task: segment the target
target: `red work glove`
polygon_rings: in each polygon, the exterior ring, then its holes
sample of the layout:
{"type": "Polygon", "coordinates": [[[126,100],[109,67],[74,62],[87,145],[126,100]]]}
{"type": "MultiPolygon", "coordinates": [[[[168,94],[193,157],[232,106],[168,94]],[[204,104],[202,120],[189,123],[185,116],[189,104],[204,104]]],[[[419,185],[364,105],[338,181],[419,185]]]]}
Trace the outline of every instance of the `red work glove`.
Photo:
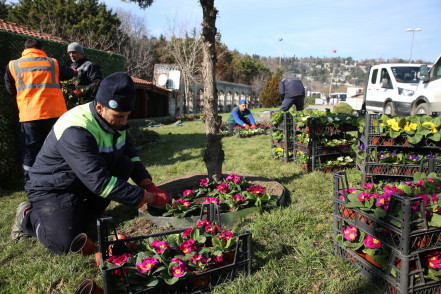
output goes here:
{"type": "Polygon", "coordinates": [[[257,129],[257,128],[256,124],[252,124],[251,126],[253,129],[257,129]]]}
{"type": "Polygon", "coordinates": [[[152,194],[153,196],[153,201],[149,201],[149,199],[147,200],[147,204],[151,206],[161,207],[165,207],[166,204],[172,202],[171,198],[170,198],[166,192],[160,189],[154,184],[150,181],[149,181],[144,184],[144,188],[147,192],[152,194]]]}
{"type": "Polygon", "coordinates": [[[83,94],[82,90],[81,89],[79,90],[77,89],[73,91],[73,97],[77,98],[82,96],[83,94]]]}
{"type": "Polygon", "coordinates": [[[245,129],[248,130],[250,129],[249,125],[245,124],[244,125],[245,129]]]}

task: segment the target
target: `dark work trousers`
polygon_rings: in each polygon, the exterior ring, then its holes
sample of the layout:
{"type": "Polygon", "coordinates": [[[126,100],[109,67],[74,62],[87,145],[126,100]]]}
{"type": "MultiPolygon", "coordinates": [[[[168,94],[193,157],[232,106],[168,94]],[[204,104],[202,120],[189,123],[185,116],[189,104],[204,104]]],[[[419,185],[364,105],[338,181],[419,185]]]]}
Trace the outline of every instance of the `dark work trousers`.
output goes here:
{"type": "MultiPolygon", "coordinates": [[[[48,197],[43,200],[32,202],[32,207],[26,214],[22,224],[22,228],[24,232],[36,238],[46,247],[53,252],[59,254],[68,253],[73,239],[79,234],[84,232],[87,225],[95,222],[109,204],[110,200],[101,197],[93,194],[85,188],[83,192],[75,192],[59,193],[59,191],[53,192],[48,192],[48,197]]],[[[124,180],[128,180],[133,170],[133,163],[127,156],[123,156],[111,169],[112,175],[124,180]]]]}
{"type": "MultiPolygon", "coordinates": [[[[240,125],[236,123],[229,123],[228,126],[228,131],[232,136],[233,134],[234,130],[234,126],[235,127],[240,125]]],[[[243,121],[244,123],[249,125],[250,127],[251,125],[250,121],[247,117],[243,119],[243,121]]]]}
{"type": "Polygon", "coordinates": [[[50,119],[46,119],[23,122],[20,123],[21,131],[21,143],[22,163],[24,174],[24,185],[29,179],[28,173],[30,169],[34,163],[35,159],[43,144],[45,139],[58,118],[52,118],[50,119]]]}
{"type": "Polygon", "coordinates": [[[296,107],[296,111],[304,110],[304,101],[305,97],[301,95],[300,96],[286,97],[284,99],[280,108],[281,111],[288,111],[291,107],[293,105],[297,106],[296,107]]]}

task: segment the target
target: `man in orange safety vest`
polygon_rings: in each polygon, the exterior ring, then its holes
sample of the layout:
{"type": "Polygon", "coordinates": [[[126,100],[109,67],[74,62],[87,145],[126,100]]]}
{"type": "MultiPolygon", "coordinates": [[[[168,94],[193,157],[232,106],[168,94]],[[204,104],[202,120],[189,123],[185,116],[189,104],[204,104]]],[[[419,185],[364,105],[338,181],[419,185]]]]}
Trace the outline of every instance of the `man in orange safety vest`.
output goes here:
{"type": "Polygon", "coordinates": [[[6,88],[9,93],[15,95],[19,112],[19,119],[21,131],[21,140],[22,162],[24,173],[24,177],[25,185],[28,178],[28,173],[33,164],[38,153],[47,135],[58,118],[67,111],[66,104],[60,86],[60,80],[68,80],[72,78],[77,74],[75,70],[59,62],[53,58],[49,58],[43,50],[43,46],[42,42],[36,39],[28,39],[25,43],[25,49],[22,53],[22,57],[16,60],[11,60],[7,66],[4,79],[6,88]]]}

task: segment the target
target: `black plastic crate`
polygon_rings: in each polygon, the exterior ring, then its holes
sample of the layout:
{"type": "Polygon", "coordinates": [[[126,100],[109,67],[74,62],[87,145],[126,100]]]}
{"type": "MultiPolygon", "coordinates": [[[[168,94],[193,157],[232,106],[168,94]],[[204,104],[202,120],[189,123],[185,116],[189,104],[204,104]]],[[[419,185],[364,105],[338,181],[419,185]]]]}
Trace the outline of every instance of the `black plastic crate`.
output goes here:
{"type": "Polygon", "coordinates": [[[274,145],[282,147],[287,147],[291,152],[294,148],[294,141],[292,128],[289,132],[285,129],[280,129],[272,127],[270,128],[271,132],[271,144],[274,145]],[[279,141],[277,141],[275,140],[273,134],[276,132],[282,132],[283,134],[283,138],[279,141]]]}
{"type": "Polygon", "coordinates": [[[292,114],[289,112],[271,111],[270,114],[270,120],[273,116],[273,114],[278,113],[282,113],[283,118],[282,119],[277,125],[271,125],[271,128],[283,130],[285,130],[292,133],[293,131],[293,122],[294,122],[292,114]]]}
{"type": "Polygon", "coordinates": [[[389,210],[385,217],[381,220],[356,208],[347,208],[348,199],[347,196],[348,183],[346,173],[342,171],[334,173],[333,194],[334,224],[343,221],[360,229],[377,239],[388,246],[404,255],[408,255],[413,253],[436,249],[441,249],[441,228],[428,226],[426,214],[422,213],[420,218],[414,219],[411,210],[417,201],[420,206],[420,210],[424,213],[425,209],[424,201],[422,197],[405,197],[393,194],[389,204],[389,210]],[[394,208],[399,206],[401,213],[400,217],[394,215],[394,208]],[[341,194],[344,199],[339,198],[341,194]]]}
{"type": "Polygon", "coordinates": [[[424,159],[418,164],[386,164],[375,162],[368,162],[365,160],[361,161],[358,165],[360,169],[365,176],[389,176],[411,178],[416,172],[420,172],[427,173],[434,172],[441,175],[441,160],[437,159],[424,159]]]}
{"type": "Polygon", "coordinates": [[[238,236],[234,257],[230,260],[229,264],[180,279],[176,284],[172,285],[161,283],[153,287],[148,287],[141,290],[132,290],[132,286],[130,286],[121,266],[117,266],[110,268],[103,266],[103,260],[109,259],[109,250],[112,249],[114,255],[121,255],[127,252],[127,248],[134,247],[133,243],[140,246],[142,242],[151,237],[161,239],[165,239],[170,235],[182,233],[185,229],[175,230],[167,232],[127,238],[126,239],[110,241],[110,237],[118,235],[111,217],[102,218],[97,220],[99,247],[99,253],[104,290],[106,294],[121,293],[131,293],[135,294],[146,293],[198,293],[210,291],[216,286],[232,282],[236,278],[242,275],[249,275],[251,270],[252,252],[251,244],[252,242],[252,233],[248,229],[244,228],[242,233],[238,236]],[[119,278],[120,282],[116,283],[119,278]]]}
{"type": "Polygon", "coordinates": [[[303,169],[308,172],[316,171],[320,171],[326,173],[331,173],[344,170],[346,169],[355,167],[355,163],[349,163],[345,165],[335,165],[329,166],[325,165],[317,164],[312,165],[312,163],[302,163],[300,164],[303,169]]]}
{"type": "Polygon", "coordinates": [[[294,125],[295,131],[310,133],[312,137],[313,136],[323,134],[338,134],[353,131],[357,131],[357,127],[353,125],[349,124],[343,124],[338,127],[333,126],[329,125],[324,125],[320,120],[320,119],[315,117],[311,117],[310,119],[309,117],[305,127],[298,127],[294,121],[295,127],[294,125]]]}
{"type": "Polygon", "coordinates": [[[358,269],[358,273],[369,280],[375,285],[382,290],[383,293],[395,294],[412,293],[424,294],[433,293],[440,293],[441,289],[441,283],[433,280],[425,279],[422,270],[420,256],[417,254],[410,256],[404,256],[393,250],[390,258],[388,268],[381,270],[360,255],[350,249],[344,247],[336,241],[334,241],[334,251],[335,255],[339,256],[354,266],[358,269]],[[396,258],[400,258],[401,266],[397,267],[395,263],[396,258]],[[391,274],[393,270],[396,274],[391,274]],[[409,267],[413,264],[413,268],[409,267]]]}
{"type": "Polygon", "coordinates": [[[316,156],[329,155],[343,155],[353,154],[354,152],[352,148],[352,144],[339,145],[332,147],[320,145],[319,143],[314,141],[307,145],[300,143],[296,143],[293,150],[297,151],[297,150],[307,154],[316,156]]]}
{"type": "Polygon", "coordinates": [[[401,135],[396,138],[392,138],[388,136],[380,136],[379,122],[380,114],[366,114],[365,127],[364,134],[359,134],[360,139],[361,138],[363,143],[368,146],[378,146],[393,147],[416,148],[422,148],[435,149],[441,147],[441,142],[435,142],[424,137],[418,144],[413,144],[409,143],[406,135],[401,135]]]}

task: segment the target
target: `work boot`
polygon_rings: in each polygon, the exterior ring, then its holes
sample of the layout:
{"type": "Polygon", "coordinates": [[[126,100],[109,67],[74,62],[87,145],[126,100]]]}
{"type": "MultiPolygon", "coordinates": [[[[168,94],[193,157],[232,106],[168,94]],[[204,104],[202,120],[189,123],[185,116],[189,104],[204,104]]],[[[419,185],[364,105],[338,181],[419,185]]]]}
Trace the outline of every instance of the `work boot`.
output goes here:
{"type": "Polygon", "coordinates": [[[26,212],[30,207],[31,209],[31,204],[28,200],[24,202],[20,203],[16,211],[16,218],[15,222],[12,227],[11,236],[13,241],[18,242],[31,237],[31,236],[23,231],[21,226],[26,212]]]}

